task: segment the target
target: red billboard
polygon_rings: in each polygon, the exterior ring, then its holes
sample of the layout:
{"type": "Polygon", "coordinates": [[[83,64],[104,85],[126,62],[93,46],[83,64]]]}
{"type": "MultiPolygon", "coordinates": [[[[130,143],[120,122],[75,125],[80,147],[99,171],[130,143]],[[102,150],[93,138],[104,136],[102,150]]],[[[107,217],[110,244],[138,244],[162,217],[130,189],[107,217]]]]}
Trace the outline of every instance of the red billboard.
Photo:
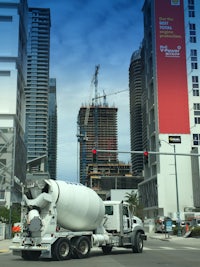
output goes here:
{"type": "Polygon", "coordinates": [[[190,132],[189,119],[188,94],[187,83],[186,58],[185,43],[184,14],[183,0],[155,0],[155,18],[156,40],[156,63],[157,81],[158,103],[158,115],[159,131],[160,133],[181,134],[186,134],[190,132]]]}

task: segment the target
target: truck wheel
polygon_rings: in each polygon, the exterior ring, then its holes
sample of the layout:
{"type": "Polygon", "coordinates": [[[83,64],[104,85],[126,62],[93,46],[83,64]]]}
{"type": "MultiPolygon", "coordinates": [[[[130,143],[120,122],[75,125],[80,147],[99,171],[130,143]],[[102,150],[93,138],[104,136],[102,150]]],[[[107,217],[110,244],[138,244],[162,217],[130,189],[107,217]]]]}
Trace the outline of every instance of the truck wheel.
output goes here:
{"type": "Polygon", "coordinates": [[[135,239],[136,240],[132,241],[132,249],[133,253],[142,253],[143,249],[143,240],[141,234],[142,233],[137,232],[139,233],[136,233],[135,239]]]}
{"type": "Polygon", "coordinates": [[[107,255],[111,253],[113,246],[109,245],[105,245],[107,246],[102,246],[102,250],[105,255],[107,255]]]}
{"type": "Polygon", "coordinates": [[[22,258],[25,260],[33,261],[37,261],[39,258],[41,254],[41,252],[39,251],[22,251],[22,258]]]}
{"type": "Polygon", "coordinates": [[[58,239],[52,248],[52,258],[55,260],[59,261],[66,260],[70,259],[71,255],[71,248],[70,241],[66,238],[62,238],[58,239]]]}
{"type": "Polygon", "coordinates": [[[88,257],[90,252],[91,246],[90,240],[86,237],[83,236],[83,237],[78,238],[75,243],[75,248],[73,253],[75,256],[76,257],[80,259],[85,258],[87,258],[88,257]]]}

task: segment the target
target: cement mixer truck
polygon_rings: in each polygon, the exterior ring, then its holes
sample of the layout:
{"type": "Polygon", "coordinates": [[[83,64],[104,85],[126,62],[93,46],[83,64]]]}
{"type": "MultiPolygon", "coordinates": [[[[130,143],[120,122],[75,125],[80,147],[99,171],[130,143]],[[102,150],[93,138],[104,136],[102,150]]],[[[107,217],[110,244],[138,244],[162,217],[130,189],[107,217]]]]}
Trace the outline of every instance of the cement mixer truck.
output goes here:
{"type": "Polygon", "coordinates": [[[40,181],[32,181],[26,185],[22,203],[22,213],[20,225],[20,232],[16,233],[12,241],[11,249],[14,255],[20,256],[25,260],[37,260],[41,257],[50,258],[58,261],[67,260],[71,258],[85,258],[89,256],[91,250],[96,247],[101,248],[104,254],[109,254],[114,247],[118,247],[130,249],[135,253],[142,253],[143,249],[143,240],[146,240],[146,236],[142,226],[133,222],[128,203],[116,201],[102,201],[95,191],[83,185],[79,184],[62,181],[48,179],[40,181]]]}

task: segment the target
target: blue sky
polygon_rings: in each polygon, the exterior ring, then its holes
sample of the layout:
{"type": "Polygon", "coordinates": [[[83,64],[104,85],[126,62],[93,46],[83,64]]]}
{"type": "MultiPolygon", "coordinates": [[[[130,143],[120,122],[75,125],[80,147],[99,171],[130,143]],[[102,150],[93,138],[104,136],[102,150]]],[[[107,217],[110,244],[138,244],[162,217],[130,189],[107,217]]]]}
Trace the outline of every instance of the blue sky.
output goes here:
{"type": "MultiPolygon", "coordinates": [[[[78,112],[82,104],[87,104],[89,99],[90,91],[90,84],[95,70],[95,66],[100,64],[98,79],[98,92],[100,96],[104,93],[109,94],[128,89],[130,59],[133,52],[139,48],[143,37],[143,18],[141,10],[144,2],[143,0],[28,0],[29,7],[42,7],[51,9],[51,39],[50,62],[50,74],[51,78],[56,78],[57,82],[58,127],[58,147],[57,170],[57,179],[73,181],[77,181],[78,171],[78,164],[77,121],[78,112]]],[[[109,105],[118,107],[118,146],[119,150],[130,151],[129,94],[127,90],[126,92],[111,95],[106,98],[109,105]]],[[[119,154],[119,160],[126,162],[130,161],[130,154],[119,154]]]]}

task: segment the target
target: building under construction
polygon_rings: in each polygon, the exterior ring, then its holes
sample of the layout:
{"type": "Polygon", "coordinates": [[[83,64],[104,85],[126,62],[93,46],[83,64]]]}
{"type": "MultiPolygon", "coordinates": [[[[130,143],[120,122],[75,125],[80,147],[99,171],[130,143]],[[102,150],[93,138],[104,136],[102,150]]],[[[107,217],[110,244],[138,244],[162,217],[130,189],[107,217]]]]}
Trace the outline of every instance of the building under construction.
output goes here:
{"type": "MultiPolygon", "coordinates": [[[[93,90],[92,86],[95,85],[95,96],[93,99],[89,99],[89,105],[84,105],[80,108],[78,116],[78,133],[77,135],[80,146],[79,154],[80,170],[80,182],[85,185],[92,188],[104,199],[108,197],[110,189],[136,189],[139,181],[137,177],[133,177],[131,173],[131,163],[126,164],[118,161],[118,139],[117,118],[118,108],[109,106],[106,101],[106,97],[107,95],[99,96],[97,92],[98,78],[97,80],[99,65],[95,67],[95,72],[91,84],[91,89],[93,90]],[[99,100],[103,98],[103,103],[99,100]],[[107,150],[109,152],[100,152],[107,150]]],[[[115,93],[111,93],[110,95],[123,92],[127,90],[123,90],[115,93]]]]}
{"type": "Polygon", "coordinates": [[[118,162],[118,157],[117,153],[108,153],[98,152],[95,154],[95,163],[93,158],[93,149],[106,150],[118,150],[117,121],[117,113],[118,109],[115,107],[108,107],[108,105],[102,105],[98,104],[100,105],[83,106],[80,108],[78,116],[78,139],[80,143],[80,182],[84,184],[88,184],[87,178],[88,170],[88,165],[92,163],[96,164],[94,165],[115,163],[118,162]],[[87,123],[84,122],[88,112],[88,116],[87,123]]]}

